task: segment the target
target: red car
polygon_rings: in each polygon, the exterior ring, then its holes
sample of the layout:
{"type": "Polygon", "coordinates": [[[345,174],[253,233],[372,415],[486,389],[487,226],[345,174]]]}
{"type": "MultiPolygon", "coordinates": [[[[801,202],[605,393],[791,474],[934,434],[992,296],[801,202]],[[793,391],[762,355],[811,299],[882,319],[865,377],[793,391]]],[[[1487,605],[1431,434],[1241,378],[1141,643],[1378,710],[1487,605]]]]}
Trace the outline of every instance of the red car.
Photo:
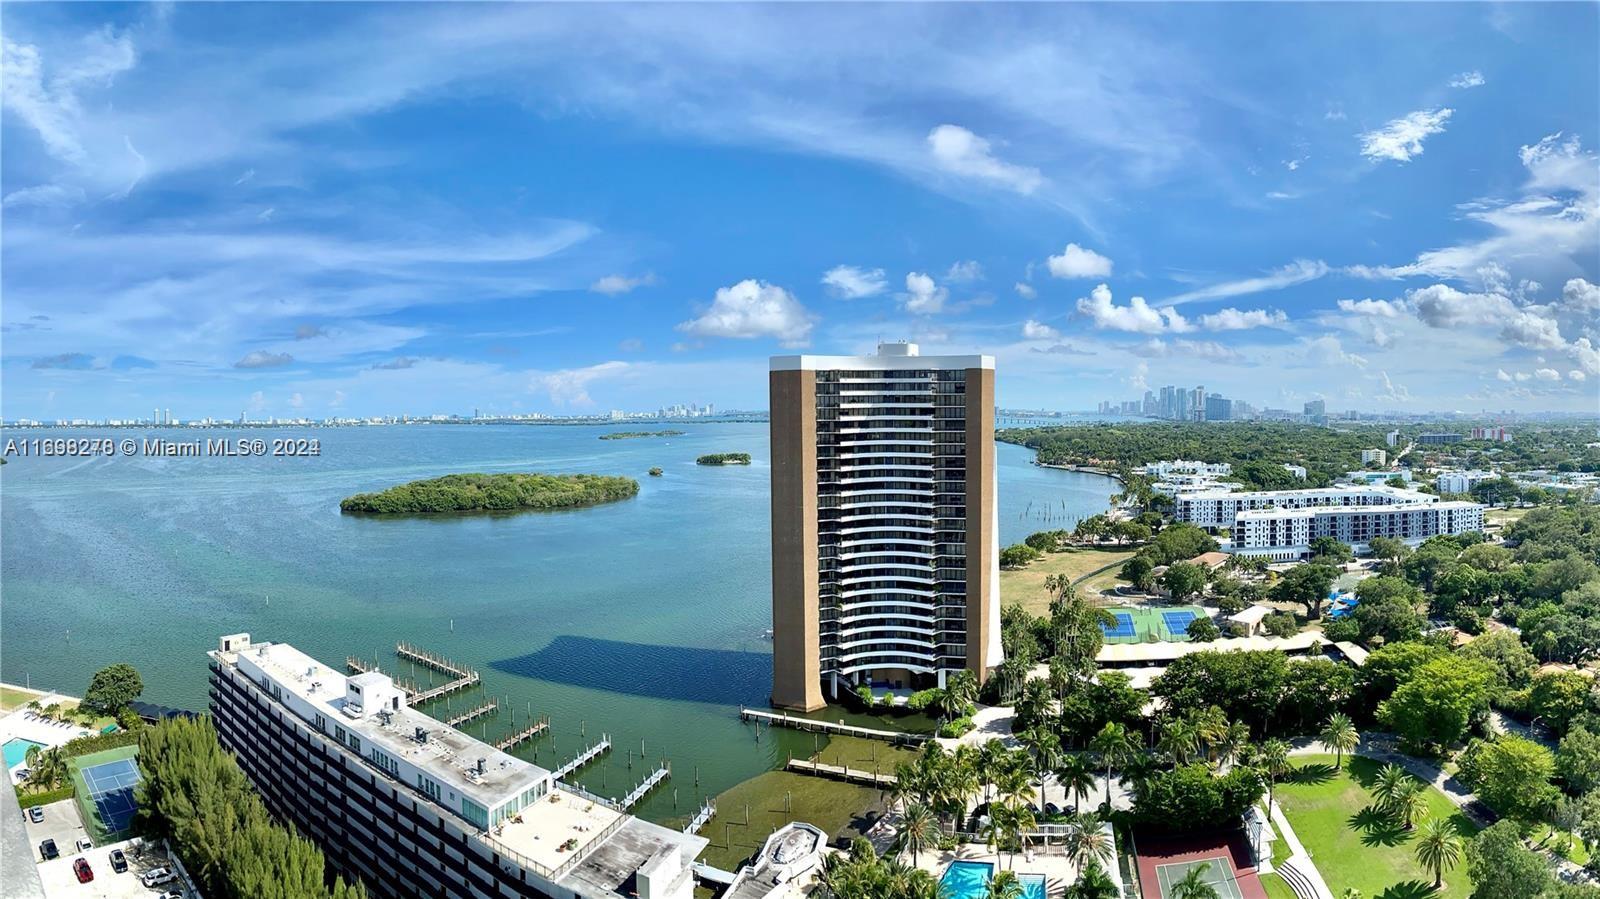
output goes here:
{"type": "Polygon", "coordinates": [[[79,883],[88,883],[94,879],[94,875],[89,863],[82,857],[74,861],[73,869],[79,883]]]}

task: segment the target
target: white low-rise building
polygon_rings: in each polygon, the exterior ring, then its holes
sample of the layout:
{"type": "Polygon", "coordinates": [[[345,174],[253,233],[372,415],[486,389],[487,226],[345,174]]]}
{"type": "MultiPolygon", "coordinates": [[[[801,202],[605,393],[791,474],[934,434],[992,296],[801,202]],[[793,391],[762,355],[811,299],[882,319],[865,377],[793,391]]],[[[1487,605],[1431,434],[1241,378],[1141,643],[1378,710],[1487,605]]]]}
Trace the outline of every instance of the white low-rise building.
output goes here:
{"type": "Polygon", "coordinates": [[[1307,479],[1307,470],[1302,466],[1284,463],[1282,467],[1288,472],[1297,478],[1303,480],[1307,479]]]}
{"type": "Polygon", "coordinates": [[[1387,451],[1375,448],[1363,450],[1361,454],[1361,461],[1363,465],[1368,464],[1375,463],[1381,466],[1387,464],[1387,451]]]}
{"type": "Polygon", "coordinates": [[[1482,471],[1451,471],[1438,474],[1435,480],[1435,486],[1441,493],[1462,494],[1470,492],[1473,487],[1480,483],[1495,478],[1494,473],[1482,471]]]}
{"type": "Polygon", "coordinates": [[[1232,551],[1239,555],[1268,558],[1273,561],[1292,561],[1310,556],[1310,543],[1318,537],[1331,537],[1352,546],[1357,552],[1364,552],[1374,537],[1391,537],[1414,545],[1434,536],[1483,530],[1485,507],[1481,504],[1457,501],[1435,502],[1406,502],[1384,505],[1263,509],[1241,512],[1236,516],[1232,539],[1232,551]]]}
{"type": "Polygon", "coordinates": [[[1325,507],[1352,507],[1430,502],[1437,501],[1437,497],[1422,492],[1376,484],[1372,485],[1337,485],[1333,487],[1295,490],[1226,492],[1218,490],[1177,497],[1174,518],[1206,528],[1232,528],[1237,515],[1242,512],[1266,509],[1295,509],[1325,507]]]}
{"type": "Polygon", "coordinates": [[[1214,477],[1231,475],[1231,463],[1208,463],[1186,460],[1166,460],[1146,464],[1142,470],[1145,474],[1165,479],[1173,475],[1208,475],[1214,477]]]}

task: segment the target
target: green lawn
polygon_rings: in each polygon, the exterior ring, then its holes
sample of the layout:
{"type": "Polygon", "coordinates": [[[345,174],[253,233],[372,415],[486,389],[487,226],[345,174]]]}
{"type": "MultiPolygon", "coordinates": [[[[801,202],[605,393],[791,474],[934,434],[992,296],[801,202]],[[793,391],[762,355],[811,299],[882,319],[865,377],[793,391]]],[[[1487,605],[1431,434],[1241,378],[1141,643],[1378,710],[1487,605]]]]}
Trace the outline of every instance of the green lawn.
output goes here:
{"type": "Polygon", "coordinates": [[[892,774],[899,763],[914,761],[920,753],[911,747],[898,747],[883,741],[842,735],[824,736],[821,740],[820,761],[826,764],[845,765],[853,769],[874,770],[879,773],[892,774]]]}
{"type": "Polygon", "coordinates": [[[43,696],[41,692],[28,690],[20,687],[0,686],[0,713],[9,712],[43,696]]]}
{"type": "Polygon", "coordinates": [[[1136,547],[1106,547],[1093,548],[1071,548],[1058,552],[1048,552],[1040,559],[1018,570],[1001,570],[999,586],[1001,605],[1020,605],[1034,616],[1048,615],[1050,598],[1044,587],[1046,577],[1053,574],[1063,574],[1075,580],[1103,566],[1130,558],[1136,547]]]}
{"type": "MultiPolygon", "coordinates": [[[[1269,899],[1297,899],[1290,885],[1277,873],[1261,874],[1260,879],[1269,899]]],[[[1290,857],[1291,852],[1287,843],[1282,837],[1276,825],[1268,822],[1277,838],[1273,844],[1272,862],[1275,868],[1290,857]]]]}
{"type": "MultiPolygon", "coordinates": [[[[1370,809],[1371,801],[1366,789],[1382,766],[1371,759],[1345,757],[1345,769],[1335,772],[1333,755],[1295,757],[1296,771],[1276,788],[1276,799],[1335,896],[1353,887],[1370,899],[1377,899],[1392,886],[1415,881],[1431,887],[1432,879],[1414,857],[1413,834],[1391,825],[1370,809]]],[[[1428,815],[1452,819],[1466,841],[1477,829],[1441,792],[1430,787],[1427,792],[1428,815]]],[[[1445,887],[1438,895],[1466,899],[1472,891],[1463,862],[1445,873],[1445,887]]]]}
{"type": "MultiPolygon", "coordinates": [[[[879,800],[879,791],[865,787],[812,776],[774,770],[746,780],[716,797],[717,813],[699,832],[711,842],[698,859],[713,866],[732,871],[756,852],[772,832],[794,820],[807,822],[834,836],[845,830],[879,800]]],[[[829,751],[824,749],[824,758],[829,759],[829,751]]]]}

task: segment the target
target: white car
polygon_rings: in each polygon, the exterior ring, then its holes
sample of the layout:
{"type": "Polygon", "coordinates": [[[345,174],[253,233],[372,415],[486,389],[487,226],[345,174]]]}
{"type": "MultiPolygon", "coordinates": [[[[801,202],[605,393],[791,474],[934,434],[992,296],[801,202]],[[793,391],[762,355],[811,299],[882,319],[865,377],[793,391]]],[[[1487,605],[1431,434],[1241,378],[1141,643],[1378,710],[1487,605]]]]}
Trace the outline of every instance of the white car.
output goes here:
{"type": "Polygon", "coordinates": [[[156,899],[184,899],[183,893],[177,890],[169,890],[160,894],[156,899]]]}
{"type": "Polygon", "coordinates": [[[76,842],[76,851],[81,853],[93,848],[93,844],[91,840],[87,838],[79,838],[76,842]]]}
{"type": "Polygon", "coordinates": [[[144,873],[141,877],[141,881],[145,887],[152,887],[172,882],[177,877],[169,867],[159,867],[144,873]]]}

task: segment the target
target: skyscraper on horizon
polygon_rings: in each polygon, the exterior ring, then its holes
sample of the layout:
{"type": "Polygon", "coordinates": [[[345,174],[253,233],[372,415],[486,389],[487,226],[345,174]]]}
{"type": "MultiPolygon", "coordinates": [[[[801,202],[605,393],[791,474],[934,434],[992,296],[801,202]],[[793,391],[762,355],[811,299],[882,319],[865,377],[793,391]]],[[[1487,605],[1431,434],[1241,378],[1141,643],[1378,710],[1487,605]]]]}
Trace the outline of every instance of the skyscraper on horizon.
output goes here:
{"type": "Polygon", "coordinates": [[[772,466],[773,706],[811,711],[824,705],[823,684],[832,696],[858,682],[908,687],[943,685],[951,672],[968,668],[981,680],[1001,661],[994,416],[994,361],[992,356],[920,356],[914,343],[883,343],[873,356],[779,356],[771,358],[770,390],[772,466]]]}

